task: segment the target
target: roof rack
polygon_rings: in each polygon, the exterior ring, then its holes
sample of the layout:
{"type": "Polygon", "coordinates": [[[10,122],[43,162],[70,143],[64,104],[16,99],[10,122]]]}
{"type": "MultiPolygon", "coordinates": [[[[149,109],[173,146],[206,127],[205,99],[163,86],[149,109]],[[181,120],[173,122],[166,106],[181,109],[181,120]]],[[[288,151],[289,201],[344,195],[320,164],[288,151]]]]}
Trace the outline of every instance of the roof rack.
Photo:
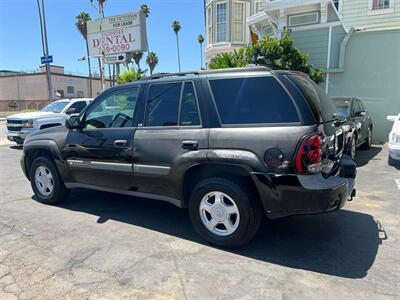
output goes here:
{"type": "Polygon", "coordinates": [[[197,71],[190,71],[186,72],[168,73],[159,73],[149,76],[144,77],[141,79],[146,80],[158,79],[160,78],[177,76],[194,75],[199,75],[199,72],[197,71]]]}
{"type": "Polygon", "coordinates": [[[163,78],[170,77],[176,77],[190,75],[203,75],[221,73],[235,72],[258,71],[273,71],[274,69],[270,67],[263,65],[259,65],[251,64],[244,67],[235,68],[213,69],[203,70],[172,73],[159,73],[149,76],[143,77],[142,80],[150,80],[163,78]]]}

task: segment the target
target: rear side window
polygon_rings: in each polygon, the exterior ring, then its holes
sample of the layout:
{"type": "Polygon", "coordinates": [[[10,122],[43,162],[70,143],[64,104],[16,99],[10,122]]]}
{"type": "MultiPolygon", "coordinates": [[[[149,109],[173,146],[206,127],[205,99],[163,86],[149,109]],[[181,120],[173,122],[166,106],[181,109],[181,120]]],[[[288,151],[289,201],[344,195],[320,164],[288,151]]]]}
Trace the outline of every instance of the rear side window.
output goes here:
{"type": "Polygon", "coordinates": [[[269,123],[284,123],[299,122],[299,118],[296,110],[289,96],[273,76],[266,76],[264,77],[232,78],[228,79],[210,80],[211,89],[223,124],[246,124],[269,123]]]}
{"type": "Polygon", "coordinates": [[[178,112],[179,108],[180,98],[182,83],[177,83],[159,84],[150,86],[149,90],[149,94],[147,102],[146,115],[146,126],[176,126],[178,121],[178,112]]]}
{"type": "Polygon", "coordinates": [[[336,108],[334,103],[332,99],[315,83],[309,79],[294,75],[290,75],[289,78],[294,82],[297,87],[301,92],[309,105],[317,121],[321,122],[325,122],[330,121],[337,118],[336,115],[336,108]]]}

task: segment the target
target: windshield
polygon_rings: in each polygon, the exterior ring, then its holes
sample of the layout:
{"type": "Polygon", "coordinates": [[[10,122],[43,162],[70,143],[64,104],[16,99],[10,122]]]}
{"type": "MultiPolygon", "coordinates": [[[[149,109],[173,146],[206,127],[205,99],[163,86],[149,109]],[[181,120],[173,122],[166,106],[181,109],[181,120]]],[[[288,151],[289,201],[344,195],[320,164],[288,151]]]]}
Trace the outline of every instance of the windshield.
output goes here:
{"type": "Polygon", "coordinates": [[[336,106],[336,112],[339,116],[344,117],[348,117],[350,114],[350,107],[351,101],[347,99],[339,99],[335,98],[337,99],[333,99],[336,106]]]}
{"type": "Polygon", "coordinates": [[[51,112],[58,113],[62,111],[68,104],[70,102],[66,102],[56,101],[58,102],[53,102],[48,105],[41,110],[43,112],[51,112]]]}

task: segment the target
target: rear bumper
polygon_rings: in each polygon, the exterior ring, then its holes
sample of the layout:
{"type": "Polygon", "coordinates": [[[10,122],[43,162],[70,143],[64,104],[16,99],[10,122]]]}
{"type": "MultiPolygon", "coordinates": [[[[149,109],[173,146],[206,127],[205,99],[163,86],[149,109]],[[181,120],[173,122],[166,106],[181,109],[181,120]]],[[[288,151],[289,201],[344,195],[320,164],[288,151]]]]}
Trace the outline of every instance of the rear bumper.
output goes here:
{"type": "Polygon", "coordinates": [[[339,176],[332,176],[325,178],[321,174],[309,175],[282,175],[282,176],[263,173],[252,173],[256,178],[256,185],[262,200],[266,213],[269,218],[278,218],[292,215],[325,213],[339,209],[344,206],[347,200],[355,196],[355,178],[356,174],[354,161],[346,159],[343,163],[348,165],[343,165],[339,176]]]}

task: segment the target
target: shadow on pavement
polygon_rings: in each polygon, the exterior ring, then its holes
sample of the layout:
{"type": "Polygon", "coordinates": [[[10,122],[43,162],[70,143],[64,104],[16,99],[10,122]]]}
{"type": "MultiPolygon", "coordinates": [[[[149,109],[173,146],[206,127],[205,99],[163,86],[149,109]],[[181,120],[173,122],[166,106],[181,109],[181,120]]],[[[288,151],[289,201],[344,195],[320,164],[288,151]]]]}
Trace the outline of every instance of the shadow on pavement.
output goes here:
{"type": "Polygon", "coordinates": [[[369,161],[374,159],[382,150],[382,146],[377,146],[373,145],[369,150],[357,150],[355,160],[357,167],[361,167],[367,164],[368,164],[369,161]]]}
{"type": "Polygon", "coordinates": [[[9,147],[10,149],[17,150],[22,150],[23,149],[23,145],[13,145],[9,147]]]}
{"type": "MultiPolygon", "coordinates": [[[[375,221],[372,216],[361,213],[341,210],[330,214],[310,216],[301,216],[283,219],[275,221],[264,220],[259,231],[254,240],[240,249],[226,250],[239,255],[266,262],[298,269],[302,269],[325,274],[348,278],[364,278],[375,260],[379,246],[385,238],[385,233],[375,221]]],[[[97,223],[103,223],[110,219],[141,227],[185,239],[205,244],[197,235],[192,227],[186,210],[179,209],[170,204],[158,201],[86,190],[74,190],[67,201],[59,206],[66,209],[83,212],[98,216],[97,223]]]]}

